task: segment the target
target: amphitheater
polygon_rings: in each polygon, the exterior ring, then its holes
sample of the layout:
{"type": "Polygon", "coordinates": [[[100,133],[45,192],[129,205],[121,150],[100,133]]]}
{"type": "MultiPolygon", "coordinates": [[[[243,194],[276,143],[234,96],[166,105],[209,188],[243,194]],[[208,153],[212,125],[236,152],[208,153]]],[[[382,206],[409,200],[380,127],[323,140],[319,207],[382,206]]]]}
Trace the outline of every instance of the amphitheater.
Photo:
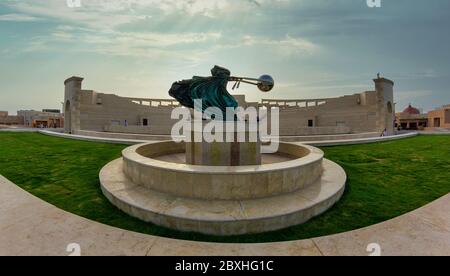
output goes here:
{"type": "MultiPolygon", "coordinates": [[[[353,139],[362,138],[379,137],[386,129],[389,136],[394,134],[395,109],[393,88],[395,83],[388,79],[379,77],[374,80],[374,90],[335,98],[298,100],[286,100],[264,99],[259,102],[247,102],[244,95],[234,95],[241,107],[267,107],[269,114],[272,107],[280,107],[280,140],[288,142],[353,139]]],[[[180,105],[175,100],[163,99],[152,99],[121,97],[116,95],[97,92],[93,90],[87,90],[82,87],[83,77],[71,77],[65,81],[65,132],[77,135],[90,136],[105,138],[116,138],[140,140],[169,140],[172,127],[176,121],[171,119],[171,111],[180,105]]]]}

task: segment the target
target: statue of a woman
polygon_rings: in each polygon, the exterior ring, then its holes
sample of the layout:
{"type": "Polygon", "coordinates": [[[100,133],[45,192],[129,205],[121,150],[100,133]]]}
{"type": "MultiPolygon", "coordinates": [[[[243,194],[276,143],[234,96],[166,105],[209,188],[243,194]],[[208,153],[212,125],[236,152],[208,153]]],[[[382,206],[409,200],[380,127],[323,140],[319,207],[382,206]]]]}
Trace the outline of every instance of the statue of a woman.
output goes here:
{"type": "Polygon", "coordinates": [[[189,108],[195,108],[202,112],[204,113],[210,107],[217,107],[223,112],[223,118],[215,118],[218,119],[226,119],[226,112],[227,108],[237,108],[238,104],[234,97],[230,95],[226,88],[231,75],[231,73],[228,69],[216,66],[211,70],[212,76],[210,77],[203,77],[195,76],[189,80],[185,80],[174,83],[169,91],[169,95],[177,100],[182,105],[189,108]],[[200,110],[200,107],[194,106],[194,100],[198,100],[202,100],[202,106],[200,110]]]}

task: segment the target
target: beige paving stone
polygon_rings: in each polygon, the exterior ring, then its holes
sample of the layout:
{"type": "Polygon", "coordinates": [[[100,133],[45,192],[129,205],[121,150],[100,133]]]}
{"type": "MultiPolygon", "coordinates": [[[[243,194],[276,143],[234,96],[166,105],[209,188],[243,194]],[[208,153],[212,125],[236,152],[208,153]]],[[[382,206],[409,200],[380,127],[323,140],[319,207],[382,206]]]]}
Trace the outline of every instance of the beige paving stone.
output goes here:
{"type": "Polygon", "coordinates": [[[122,159],[118,159],[111,163],[111,165],[114,169],[113,173],[108,172],[104,170],[101,170],[99,175],[100,181],[101,182],[107,182],[112,184],[108,186],[110,191],[114,191],[114,192],[127,189],[131,189],[137,186],[136,184],[128,180],[122,169],[123,167],[123,161],[122,159]]]}
{"type": "Polygon", "coordinates": [[[56,255],[67,256],[66,248],[68,243],[80,243],[82,255],[156,255],[201,256],[216,255],[220,256],[257,255],[292,255],[296,256],[313,255],[369,255],[366,250],[368,243],[380,242],[383,255],[450,255],[450,218],[447,213],[450,208],[450,194],[445,196],[426,206],[410,213],[380,224],[346,233],[307,240],[276,243],[254,244],[236,244],[202,243],[169,239],[140,234],[115,228],[94,222],[63,211],[27,193],[12,183],[0,176],[0,230],[0,255],[56,255]]]}
{"type": "Polygon", "coordinates": [[[450,204],[450,194],[441,199],[413,212],[383,223],[372,226],[366,228],[345,233],[326,237],[315,238],[314,241],[324,255],[369,255],[367,248],[369,244],[376,243],[380,245],[382,255],[450,255],[450,217],[448,212],[450,204]]]}
{"type": "Polygon", "coordinates": [[[21,203],[8,210],[2,209],[0,213],[0,255],[55,255],[66,256],[70,254],[66,250],[69,243],[78,243],[81,247],[81,255],[145,255],[154,241],[154,237],[148,236],[114,228],[91,221],[63,211],[27,193],[0,176],[0,196],[2,202],[12,196],[23,199],[21,203]]]}
{"type": "Polygon", "coordinates": [[[179,241],[163,238],[159,238],[154,244],[147,255],[154,256],[168,255],[171,256],[175,255],[178,256],[321,256],[321,253],[312,241],[313,240],[304,240],[291,242],[277,243],[247,244],[235,244],[209,243],[184,241],[180,245],[179,241]]]}
{"type": "Polygon", "coordinates": [[[243,217],[240,206],[238,201],[202,201],[186,199],[182,199],[180,198],[173,202],[169,207],[165,209],[164,213],[173,216],[181,218],[185,218],[202,220],[207,221],[216,221],[219,217],[223,221],[231,221],[236,220],[243,217]]]}
{"type": "MultiPolygon", "coordinates": [[[[384,142],[405,139],[421,135],[449,135],[448,133],[436,132],[437,133],[414,132],[390,136],[380,137],[378,132],[369,132],[364,133],[341,135],[302,136],[281,136],[279,140],[283,142],[298,143],[317,147],[328,146],[366,144],[384,142]]],[[[85,141],[119,144],[135,145],[153,141],[158,142],[172,139],[171,135],[143,135],[116,133],[98,132],[94,131],[80,130],[75,132],[83,135],[77,135],[61,133],[45,130],[36,130],[34,131],[44,135],[69,139],[85,141]]]]}

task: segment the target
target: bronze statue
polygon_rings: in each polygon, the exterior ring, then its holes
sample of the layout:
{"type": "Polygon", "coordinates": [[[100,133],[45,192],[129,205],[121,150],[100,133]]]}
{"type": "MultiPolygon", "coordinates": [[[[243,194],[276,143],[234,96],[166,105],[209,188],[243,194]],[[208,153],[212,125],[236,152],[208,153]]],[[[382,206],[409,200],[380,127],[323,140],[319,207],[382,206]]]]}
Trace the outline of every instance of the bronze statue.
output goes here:
{"type": "Polygon", "coordinates": [[[192,79],[179,81],[174,83],[169,91],[169,95],[174,98],[183,106],[190,108],[198,108],[194,106],[194,100],[198,99],[202,101],[202,106],[200,111],[204,112],[210,107],[218,107],[225,116],[227,108],[237,108],[238,104],[235,98],[228,92],[226,88],[229,81],[235,82],[233,89],[239,88],[241,83],[244,83],[256,85],[261,91],[268,92],[272,90],[274,86],[274,81],[272,77],[268,75],[262,75],[259,79],[243,77],[233,77],[228,69],[216,65],[211,71],[212,75],[211,77],[204,77],[194,76],[192,79]]]}

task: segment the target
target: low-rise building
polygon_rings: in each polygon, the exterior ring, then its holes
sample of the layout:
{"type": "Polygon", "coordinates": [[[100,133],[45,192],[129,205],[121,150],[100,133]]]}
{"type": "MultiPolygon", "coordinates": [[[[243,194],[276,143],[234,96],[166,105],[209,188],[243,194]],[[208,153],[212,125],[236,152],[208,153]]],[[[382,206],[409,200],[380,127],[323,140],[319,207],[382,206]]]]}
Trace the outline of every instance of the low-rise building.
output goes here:
{"type": "Polygon", "coordinates": [[[423,113],[417,108],[413,107],[411,104],[401,112],[400,113],[396,113],[396,126],[398,129],[407,130],[424,130],[428,125],[429,124],[428,119],[428,115],[423,113]]]}
{"type": "Polygon", "coordinates": [[[6,111],[0,111],[0,125],[15,126],[22,125],[24,124],[23,117],[14,115],[8,115],[10,114],[6,111]]]}
{"type": "Polygon", "coordinates": [[[18,112],[18,116],[23,117],[24,126],[32,128],[60,128],[64,127],[64,115],[59,112],[58,113],[54,112],[57,110],[52,110],[52,112],[39,111],[31,110],[22,110],[18,112]]]}
{"type": "Polygon", "coordinates": [[[450,128],[450,104],[446,105],[445,105],[438,109],[429,112],[428,115],[429,127],[436,128],[450,128]]]}

